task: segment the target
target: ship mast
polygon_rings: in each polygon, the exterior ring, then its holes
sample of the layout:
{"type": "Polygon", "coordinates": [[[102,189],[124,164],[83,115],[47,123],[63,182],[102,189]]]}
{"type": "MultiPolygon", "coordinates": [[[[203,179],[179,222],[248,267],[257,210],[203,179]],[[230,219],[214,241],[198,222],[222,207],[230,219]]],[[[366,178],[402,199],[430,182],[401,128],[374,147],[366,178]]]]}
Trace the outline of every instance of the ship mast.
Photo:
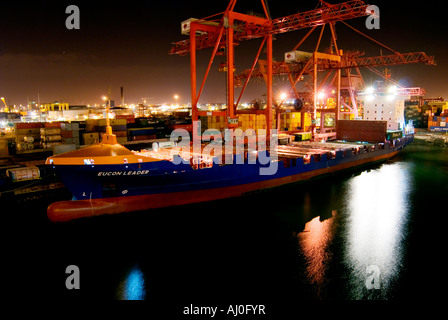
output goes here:
{"type": "Polygon", "coordinates": [[[115,134],[113,134],[111,125],[110,124],[110,116],[109,118],[110,110],[110,100],[111,90],[109,86],[108,95],[106,98],[105,96],[106,103],[106,132],[103,136],[102,141],[103,144],[117,144],[117,139],[115,134]]]}

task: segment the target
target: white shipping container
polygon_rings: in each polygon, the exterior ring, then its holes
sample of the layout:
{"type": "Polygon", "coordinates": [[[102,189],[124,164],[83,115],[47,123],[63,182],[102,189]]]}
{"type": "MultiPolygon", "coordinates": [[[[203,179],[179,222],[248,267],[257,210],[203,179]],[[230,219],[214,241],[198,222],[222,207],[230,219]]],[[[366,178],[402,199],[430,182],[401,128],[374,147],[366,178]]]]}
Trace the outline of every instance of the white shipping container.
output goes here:
{"type": "Polygon", "coordinates": [[[43,135],[60,135],[61,133],[61,129],[59,128],[40,128],[40,134],[43,135]]]}
{"type": "Polygon", "coordinates": [[[60,135],[48,135],[44,137],[47,142],[53,142],[60,141],[62,140],[62,136],[60,135]]]}
{"type": "MultiPolygon", "coordinates": [[[[184,35],[189,35],[190,33],[190,26],[191,22],[197,21],[199,19],[195,18],[190,18],[186,20],[185,19],[182,23],[181,21],[181,34],[184,35]]],[[[204,20],[201,20],[200,23],[206,25],[215,26],[216,28],[219,24],[218,22],[208,21],[204,20]]],[[[203,31],[198,30],[197,29],[196,34],[205,34],[205,32],[203,31]]]]}
{"type": "Polygon", "coordinates": [[[78,131],[79,129],[79,123],[61,123],[61,129],[67,131],[78,131]]]}
{"type": "Polygon", "coordinates": [[[61,130],[66,131],[71,131],[72,125],[71,123],[61,123],[61,130]]]}
{"type": "Polygon", "coordinates": [[[21,181],[39,179],[40,177],[40,172],[38,168],[36,167],[21,167],[19,168],[8,169],[7,171],[7,175],[11,178],[13,182],[17,182],[21,181]]]}
{"type": "Polygon", "coordinates": [[[312,53],[308,52],[300,51],[297,50],[293,51],[287,52],[284,54],[285,62],[289,63],[296,62],[305,62],[309,60],[313,55],[312,53]]]}
{"type": "Polygon", "coordinates": [[[57,145],[59,145],[63,143],[59,141],[60,142],[48,142],[42,143],[42,147],[45,149],[50,149],[57,145]]]}

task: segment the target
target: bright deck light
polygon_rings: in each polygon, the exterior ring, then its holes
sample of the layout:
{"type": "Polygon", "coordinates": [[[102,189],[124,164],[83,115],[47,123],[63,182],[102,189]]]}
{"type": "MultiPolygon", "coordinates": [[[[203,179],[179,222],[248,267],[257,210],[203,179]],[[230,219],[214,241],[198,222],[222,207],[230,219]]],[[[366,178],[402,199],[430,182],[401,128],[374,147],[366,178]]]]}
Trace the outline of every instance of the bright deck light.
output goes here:
{"type": "Polygon", "coordinates": [[[397,88],[394,84],[393,86],[391,86],[388,88],[388,92],[391,93],[396,93],[397,89],[397,88]]]}
{"type": "Polygon", "coordinates": [[[321,91],[321,93],[320,91],[317,95],[318,99],[323,99],[325,97],[325,93],[321,91]]]}

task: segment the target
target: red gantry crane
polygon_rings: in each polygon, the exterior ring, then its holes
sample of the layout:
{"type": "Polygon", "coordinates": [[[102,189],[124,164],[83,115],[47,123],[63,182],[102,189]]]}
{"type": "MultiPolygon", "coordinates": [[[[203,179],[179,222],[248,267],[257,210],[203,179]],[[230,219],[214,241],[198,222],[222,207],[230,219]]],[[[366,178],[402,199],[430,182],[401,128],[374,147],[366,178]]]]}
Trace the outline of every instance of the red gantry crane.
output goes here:
{"type": "MultiPolygon", "coordinates": [[[[318,107],[318,92],[333,70],[335,70],[331,83],[335,84],[335,108],[324,112],[334,112],[338,120],[341,107],[341,70],[345,70],[347,82],[346,86],[350,87],[351,70],[355,69],[361,77],[359,67],[366,67],[375,72],[374,66],[382,66],[413,63],[421,63],[434,64],[434,59],[421,52],[402,54],[382,44],[348,25],[343,21],[374,14],[367,10],[368,6],[362,1],[354,0],[336,4],[330,4],[321,0],[316,9],[271,20],[264,0],[260,0],[265,17],[243,14],[234,11],[237,0],[230,0],[225,11],[202,19],[190,19],[183,22],[181,26],[183,34],[189,35],[189,39],[174,43],[169,54],[190,55],[192,120],[197,121],[199,116],[226,116],[228,120],[228,127],[234,127],[238,125],[236,114],[246,113],[265,114],[267,134],[270,135],[273,101],[273,75],[287,75],[291,84],[291,89],[298,99],[300,95],[295,86],[306,74],[312,75],[311,98],[313,106],[311,110],[312,130],[315,134],[316,114],[318,107]],[[273,61],[272,52],[272,41],[274,35],[306,28],[312,28],[293,49],[292,54],[318,26],[322,26],[316,48],[306,60],[290,63],[273,61]],[[226,57],[225,69],[227,73],[227,85],[227,111],[198,111],[198,102],[215,57],[223,52],[226,57]],[[394,54],[374,57],[362,57],[363,53],[349,52],[345,54],[337,46],[335,27],[335,22],[341,22],[394,54]],[[250,78],[263,77],[266,83],[267,95],[266,108],[262,110],[236,110],[250,78]],[[256,54],[251,68],[235,76],[235,60],[234,49],[241,41],[261,38],[262,42],[256,54]],[[213,49],[208,65],[198,91],[197,84],[196,51],[204,49],[213,49]],[[326,53],[318,51],[326,24],[331,29],[332,48],[326,53]],[[244,80],[241,92],[235,104],[235,84],[241,85],[244,80]],[[322,82],[318,84],[318,72],[328,70],[322,82]],[[266,44],[266,60],[259,60],[262,49],[266,44]],[[260,68],[255,68],[258,62],[260,68]]],[[[351,107],[356,109],[354,94],[350,91],[351,107]]],[[[347,103],[342,102],[344,106],[350,107],[347,103]]]]}
{"type": "MultiPolygon", "coordinates": [[[[264,0],[261,3],[265,16],[264,18],[252,15],[239,13],[234,11],[237,0],[231,0],[224,12],[202,19],[190,19],[182,23],[182,32],[189,35],[189,39],[174,43],[169,53],[183,55],[190,54],[191,91],[192,117],[193,121],[197,121],[199,115],[214,115],[227,116],[229,127],[237,126],[237,120],[234,115],[242,111],[236,111],[234,76],[234,47],[242,41],[262,38],[262,42],[256,55],[252,69],[254,68],[264,45],[266,44],[266,65],[267,107],[263,110],[256,110],[252,113],[264,113],[266,117],[267,129],[267,135],[270,135],[270,125],[272,121],[272,103],[273,99],[272,78],[273,74],[272,41],[274,35],[306,28],[314,28],[320,25],[329,24],[332,31],[335,22],[366,16],[370,14],[367,10],[367,5],[362,1],[354,0],[332,5],[321,0],[319,7],[313,10],[298,13],[280,18],[270,19],[264,0]],[[226,57],[227,83],[227,111],[199,112],[197,105],[215,56],[223,50],[226,57]],[[196,52],[208,48],[213,48],[211,57],[200,87],[197,92],[196,52]]],[[[336,55],[331,56],[315,55],[314,60],[325,59],[340,61],[340,56],[336,50],[336,55]]],[[[339,107],[339,98],[337,103],[339,107]]]]}
{"type": "MultiPolygon", "coordinates": [[[[424,63],[428,65],[435,65],[434,57],[430,56],[423,52],[401,53],[370,57],[363,57],[364,53],[359,51],[354,52],[344,52],[341,58],[340,62],[328,63],[317,63],[318,71],[328,71],[319,85],[317,83],[317,92],[320,92],[325,83],[330,77],[332,70],[344,69],[345,75],[343,81],[341,96],[341,104],[350,110],[357,118],[358,114],[358,108],[355,97],[357,91],[365,86],[359,68],[365,67],[379,76],[386,77],[382,72],[378,71],[375,67],[407,64],[416,63],[424,63]],[[357,74],[353,75],[353,68],[357,74]]],[[[313,75],[315,65],[312,59],[301,63],[294,61],[288,61],[288,55],[293,55],[294,51],[285,54],[285,61],[273,63],[273,76],[287,76],[291,86],[290,90],[294,95],[296,99],[301,99],[310,100],[314,99],[313,92],[306,91],[309,89],[313,90],[313,86],[304,86],[306,90],[301,92],[296,88],[296,84],[300,81],[304,79],[304,75],[313,75]]],[[[244,82],[246,86],[249,78],[262,78],[266,79],[266,60],[258,60],[259,67],[254,69],[247,69],[235,76],[235,81],[240,84],[244,82]]],[[[423,88],[404,88],[397,82],[387,77],[387,81],[399,87],[403,95],[416,96],[420,96],[424,94],[423,88]]],[[[330,82],[332,84],[335,82],[336,74],[334,74],[330,82]]],[[[281,114],[281,109],[277,108],[277,115],[281,114]]],[[[317,81],[317,77],[311,77],[312,81],[317,81]]],[[[277,106],[281,107],[285,99],[277,106]]],[[[328,112],[335,110],[324,110],[328,112]]]]}
{"type": "MultiPolygon", "coordinates": [[[[327,52],[331,55],[319,53],[318,50],[325,26],[323,23],[314,53],[296,51],[299,47],[315,29],[314,26],[290,52],[285,53],[285,61],[279,62],[273,62],[273,76],[287,76],[291,85],[290,92],[294,94],[296,100],[293,105],[301,109],[302,123],[304,118],[304,110],[312,113],[313,121],[317,111],[326,112],[336,112],[336,120],[341,112],[340,103],[353,114],[358,117],[358,108],[355,96],[356,91],[365,86],[359,68],[364,67],[382,77],[386,76],[374,67],[418,63],[424,63],[428,65],[435,65],[434,57],[430,56],[423,52],[400,53],[390,48],[350,26],[346,22],[340,21],[345,25],[385,49],[392,52],[392,54],[372,57],[363,57],[364,53],[359,51],[349,52],[343,52],[337,49],[336,35],[334,25],[329,23],[332,39],[332,47],[327,52]],[[321,89],[329,78],[333,70],[337,70],[331,79],[331,86],[337,86],[336,102],[337,108],[329,109],[317,109],[317,102],[316,95],[321,89]],[[305,91],[299,92],[295,85],[304,79],[304,75],[311,75],[312,85],[305,83],[305,91]],[[320,84],[318,84],[317,71],[323,71],[327,72],[320,84]],[[343,82],[342,92],[340,92],[340,69],[345,71],[343,82]],[[302,107],[304,101],[311,102],[313,109],[302,107]],[[339,55],[333,55],[334,48],[339,55]],[[354,68],[357,75],[351,75],[354,68]]],[[[246,86],[249,78],[266,78],[266,61],[258,60],[259,67],[245,70],[236,76],[236,83],[240,84],[244,81],[244,87],[246,86]]],[[[420,96],[424,94],[424,90],[420,88],[404,88],[398,83],[387,77],[387,81],[392,83],[400,88],[400,95],[420,96]]],[[[277,108],[277,128],[279,128],[279,123],[281,108],[277,108]]],[[[322,124],[324,119],[321,116],[321,131],[325,131],[322,124]]],[[[284,98],[279,107],[285,102],[284,98]]],[[[335,128],[329,128],[330,131],[335,128]]]]}

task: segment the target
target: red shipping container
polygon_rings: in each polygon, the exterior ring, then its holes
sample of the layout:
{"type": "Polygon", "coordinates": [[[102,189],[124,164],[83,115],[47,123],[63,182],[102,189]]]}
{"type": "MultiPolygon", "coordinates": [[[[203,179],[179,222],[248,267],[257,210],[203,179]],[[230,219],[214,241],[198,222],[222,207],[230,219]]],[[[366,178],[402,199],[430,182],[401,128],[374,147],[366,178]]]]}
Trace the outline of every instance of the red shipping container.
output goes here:
{"type": "Polygon", "coordinates": [[[337,120],[336,128],[338,140],[356,141],[375,142],[384,142],[386,139],[387,121],[361,120],[337,120]]]}
{"type": "Polygon", "coordinates": [[[127,123],[135,123],[135,115],[116,115],[115,119],[126,119],[127,123]]]}
{"type": "Polygon", "coordinates": [[[19,122],[15,124],[16,127],[14,128],[19,129],[28,129],[37,128],[41,128],[43,127],[43,123],[39,122],[35,122],[25,123],[19,122]]]}
{"type": "Polygon", "coordinates": [[[155,135],[141,135],[137,136],[133,136],[132,139],[133,141],[148,140],[156,139],[158,137],[155,135]]]}
{"type": "Polygon", "coordinates": [[[73,138],[73,131],[68,131],[62,130],[61,132],[61,136],[64,138],[73,138]]]}
{"type": "Polygon", "coordinates": [[[114,134],[118,137],[127,137],[127,131],[113,131],[113,135],[114,134]]]}
{"type": "Polygon", "coordinates": [[[193,130],[193,125],[191,124],[175,124],[177,125],[172,125],[171,128],[172,130],[179,129],[183,129],[189,132],[192,132],[193,130]]]}
{"type": "Polygon", "coordinates": [[[63,122],[58,121],[60,122],[45,122],[44,125],[45,128],[59,128],[61,127],[61,123],[63,122]]]}

